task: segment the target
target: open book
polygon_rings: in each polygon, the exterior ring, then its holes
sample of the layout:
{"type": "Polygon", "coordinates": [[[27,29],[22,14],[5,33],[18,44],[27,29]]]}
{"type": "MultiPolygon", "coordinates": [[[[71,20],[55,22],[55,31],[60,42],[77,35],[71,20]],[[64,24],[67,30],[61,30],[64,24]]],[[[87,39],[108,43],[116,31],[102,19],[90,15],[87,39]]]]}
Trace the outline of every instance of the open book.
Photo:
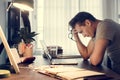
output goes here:
{"type": "Polygon", "coordinates": [[[54,66],[50,67],[52,66],[48,67],[42,67],[37,70],[38,72],[52,77],[58,78],[64,80],[82,80],[86,77],[93,76],[105,75],[105,73],[93,71],[80,68],[74,67],[72,67],[68,66],[70,67],[66,66],[61,66],[57,65],[59,66],[54,66]]]}

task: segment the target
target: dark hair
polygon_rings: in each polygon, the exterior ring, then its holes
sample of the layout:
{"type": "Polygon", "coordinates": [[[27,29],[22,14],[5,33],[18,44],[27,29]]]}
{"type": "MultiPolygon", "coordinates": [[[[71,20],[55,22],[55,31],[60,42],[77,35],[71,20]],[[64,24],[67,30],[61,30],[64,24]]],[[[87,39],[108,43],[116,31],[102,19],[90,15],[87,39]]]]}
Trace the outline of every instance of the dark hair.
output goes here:
{"type": "Polygon", "coordinates": [[[95,22],[96,20],[96,18],[94,16],[87,12],[80,12],[70,20],[69,25],[73,28],[74,28],[76,23],[80,23],[82,25],[86,19],[88,19],[95,22]]]}

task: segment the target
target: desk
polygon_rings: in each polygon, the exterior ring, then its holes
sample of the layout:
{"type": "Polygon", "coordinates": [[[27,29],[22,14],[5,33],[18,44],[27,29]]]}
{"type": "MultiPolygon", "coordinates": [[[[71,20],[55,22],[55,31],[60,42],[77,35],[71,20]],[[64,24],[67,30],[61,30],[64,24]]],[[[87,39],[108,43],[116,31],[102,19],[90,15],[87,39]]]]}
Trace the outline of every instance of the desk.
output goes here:
{"type": "Polygon", "coordinates": [[[96,67],[91,65],[89,62],[90,61],[80,61],[80,64],[79,62],[78,67],[86,69],[100,72],[104,72],[106,75],[106,76],[115,78],[113,79],[109,79],[112,80],[120,80],[120,75],[114,72],[110,69],[103,65],[99,66],[96,67]]]}
{"type": "MultiPolygon", "coordinates": [[[[29,68],[28,68],[24,65],[25,66],[21,65],[19,66],[20,68],[20,74],[11,74],[11,76],[7,78],[0,79],[1,80],[59,80],[42,74],[36,72],[29,68]]],[[[78,67],[83,68],[89,69],[92,70],[105,72],[107,76],[115,78],[114,80],[116,80],[120,79],[119,75],[120,77],[120,75],[117,74],[112,71],[106,67],[104,66],[95,67],[90,65],[88,61],[84,61],[81,59],[78,65],[78,67]]],[[[47,60],[46,62],[46,58],[45,60],[42,56],[38,55],[39,56],[35,56],[36,58],[33,64],[35,66],[48,65],[47,60]]]]}

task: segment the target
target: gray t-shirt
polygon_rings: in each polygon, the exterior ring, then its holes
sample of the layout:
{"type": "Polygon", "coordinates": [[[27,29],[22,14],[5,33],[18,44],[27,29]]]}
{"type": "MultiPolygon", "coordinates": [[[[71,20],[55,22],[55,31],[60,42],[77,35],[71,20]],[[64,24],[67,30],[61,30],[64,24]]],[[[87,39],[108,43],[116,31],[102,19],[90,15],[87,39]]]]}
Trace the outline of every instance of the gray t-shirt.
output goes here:
{"type": "Polygon", "coordinates": [[[95,40],[100,39],[102,38],[107,39],[111,42],[110,43],[107,48],[106,50],[107,54],[108,58],[109,57],[111,61],[111,66],[112,70],[113,70],[118,73],[120,73],[120,24],[117,23],[111,20],[107,19],[104,20],[98,24],[96,33],[95,40]]]}

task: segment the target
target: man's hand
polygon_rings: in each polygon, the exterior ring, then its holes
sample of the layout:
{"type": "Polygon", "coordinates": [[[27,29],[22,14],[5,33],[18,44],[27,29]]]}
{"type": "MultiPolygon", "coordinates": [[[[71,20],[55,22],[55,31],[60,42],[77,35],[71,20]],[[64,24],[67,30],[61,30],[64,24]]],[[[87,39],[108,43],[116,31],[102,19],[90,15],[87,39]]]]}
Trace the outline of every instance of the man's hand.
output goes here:
{"type": "Polygon", "coordinates": [[[74,29],[73,28],[72,33],[76,42],[77,41],[79,40],[78,32],[74,29]]]}

